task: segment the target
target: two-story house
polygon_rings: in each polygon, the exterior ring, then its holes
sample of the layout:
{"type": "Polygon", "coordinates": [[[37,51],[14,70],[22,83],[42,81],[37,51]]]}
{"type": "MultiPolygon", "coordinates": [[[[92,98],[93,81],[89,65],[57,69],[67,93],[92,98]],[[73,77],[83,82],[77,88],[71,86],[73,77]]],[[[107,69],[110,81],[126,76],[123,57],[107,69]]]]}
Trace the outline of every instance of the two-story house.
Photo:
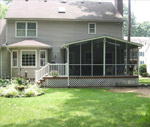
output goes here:
{"type": "MultiPolygon", "coordinates": [[[[53,87],[64,87],[71,86],[69,87],[103,86],[107,86],[138,85],[138,47],[143,46],[140,44],[123,40],[123,27],[122,4],[122,0],[115,0],[116,6],[108,2],[97,2],[77,0],[13,0],[7,12],[6,19],[2,24],[5,29],[6,33],[5,41],[0,50],[1,62],[1,76],[6,76],[15,77],[22,75],[26,72],[28,73],[28,78],[35,78],[36,81],[40,81],[44,79],[43,85],[53,87]],[[57,71],[59,76],[56,78],[48,76],[51,71],[57,71]]],[[[5,30],[1,30],[1,32],[5,30]]]]}

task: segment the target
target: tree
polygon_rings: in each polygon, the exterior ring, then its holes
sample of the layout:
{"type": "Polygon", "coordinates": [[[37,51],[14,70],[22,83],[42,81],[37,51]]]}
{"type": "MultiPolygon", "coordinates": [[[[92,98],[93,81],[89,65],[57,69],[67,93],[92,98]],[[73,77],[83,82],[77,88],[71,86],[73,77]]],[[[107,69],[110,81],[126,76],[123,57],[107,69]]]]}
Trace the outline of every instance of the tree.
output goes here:
{"type": "Polygon", "coordinates": [[[4,19],[7,11],[8,10],[8,6],[4,5],[6,4],[1,4],[0,7],[0,19],[4,19]]]}
{"type": "Polygon", "coordinates": [[[0,19],[4,19],[6,15],[6,13],[8,9],[8,7],[10,3],[12,0],[3,0],[0,4],[0,19]]]}
{"type": "MultiPolygon", "coordinates": [[[[131,36],[145,37],[149,37],[150,35],[150,22],[137,23],[136,20],[136,18],[133,12],[131,12],[131,36]]],[[[124,24],[124,36],[127,36],[128,34],[128,9],[126,5],[124,5],[124,21],[125,19],[124,24]]]]}
{"type": "MultiPolygon", "coordinates": [[[[128,10],[127,6],[124,5],[123,9],[124,13],[124,36],[127,36],[128,34],[128,10]]],[[[136,34],[136,27],[137,23],[136,22],[136,18],[133,12],[131,12],[131,36],[135,36],[136,34]]]]}
{"type": "Polygon", "coordinates": [[[142,36],[149,37],[150,35],[150,22],[142,22],[144,23],[140,23],[137,25],[136,32],[136,36],[142,36]]]}

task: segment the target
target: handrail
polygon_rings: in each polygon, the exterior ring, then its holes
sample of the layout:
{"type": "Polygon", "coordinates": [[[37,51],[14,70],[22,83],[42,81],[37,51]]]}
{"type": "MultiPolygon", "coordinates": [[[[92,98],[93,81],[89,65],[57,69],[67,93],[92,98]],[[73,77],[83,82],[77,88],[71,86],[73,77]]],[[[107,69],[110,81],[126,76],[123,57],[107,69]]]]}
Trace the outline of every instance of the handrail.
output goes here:
{"type": "Polygon", "coordinates": [[[55,71],[59,72],[58,73],[58,76],[63,77],[67,76],[67,63],[61,63],[53,64],[47,63],[45,66],[40,69],[35,71],[35,81],[37,82],[41,80],[42,78],[43,80],[43,77],[50,75],[50,72],[55,71]]]}

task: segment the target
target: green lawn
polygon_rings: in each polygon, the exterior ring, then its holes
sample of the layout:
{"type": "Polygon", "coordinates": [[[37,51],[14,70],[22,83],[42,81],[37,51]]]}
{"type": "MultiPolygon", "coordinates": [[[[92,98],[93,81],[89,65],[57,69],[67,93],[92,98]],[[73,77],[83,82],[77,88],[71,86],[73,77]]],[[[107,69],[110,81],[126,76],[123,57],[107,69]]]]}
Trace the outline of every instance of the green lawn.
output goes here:
{"type": "Polygon", "coordinates": [[[130,93],[119,93],[111,92],[107,89],[81,88],[83,89],[56,89],[45,89],[45,95],[37,97],[27,98],[4,98],[0,97],[0,127],[150,127],[143,123],[141,124],[140,122],[143,118],[146,112],[146,107],[150,102],[150,98],[137,97],[136,94],[130,93]]]}
{"type": "Polygon", "coordinates": [[[150,84],[150,78],[140,78],[140,83],[143,84],[150,84]]]}

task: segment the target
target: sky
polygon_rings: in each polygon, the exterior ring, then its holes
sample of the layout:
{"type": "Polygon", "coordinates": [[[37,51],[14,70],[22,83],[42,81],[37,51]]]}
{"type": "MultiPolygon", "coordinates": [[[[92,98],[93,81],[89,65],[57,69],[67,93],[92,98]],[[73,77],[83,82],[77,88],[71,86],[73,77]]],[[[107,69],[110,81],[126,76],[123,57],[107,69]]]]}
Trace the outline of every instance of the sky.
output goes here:
{"type": "MultiPolygon", "coordinates": [[[[136,17],[136,21],[139,23],[146,21],[150,21],[150,0],[131,0],[131,10],[134,14],[136,17]]],[[[113,2],[114,4],[114,0],[98,0],[100,1],[104,1],[113,2]]],[[[126,5],[128,5],[128,0],[123,0],[126,5]]]]}

